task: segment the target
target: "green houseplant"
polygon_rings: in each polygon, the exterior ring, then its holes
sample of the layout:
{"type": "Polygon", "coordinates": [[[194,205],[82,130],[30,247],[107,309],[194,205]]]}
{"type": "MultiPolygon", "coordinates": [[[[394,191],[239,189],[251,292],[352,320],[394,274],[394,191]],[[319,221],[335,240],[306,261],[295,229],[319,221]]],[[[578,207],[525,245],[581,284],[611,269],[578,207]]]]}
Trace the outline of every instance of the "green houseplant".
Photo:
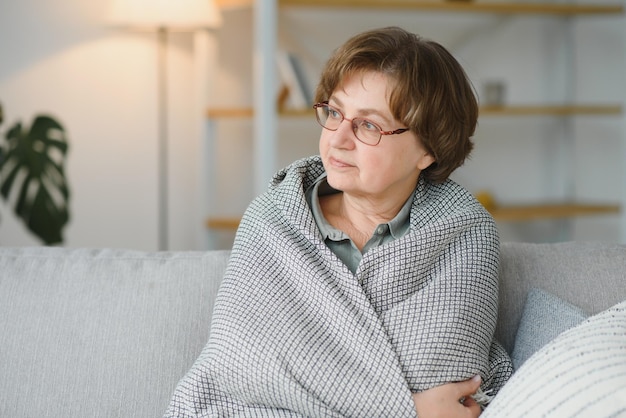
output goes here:
{"type": "MultiPolygon", "coordinates": [[[[0,194],[5,201],[13,204],[13,210],[31,232],[47,245],[59,244],[63,242],[62,232],[69,219],[69,190],[64,168],[68,150],[68,144],[66,134],[62,125],[52,117],[45,115],[37,115],[29,128],[23,125],[19,121],[9,128],[0,144],[0,194]]],[[[2,113],[0,109],[0,123],[2,123],[2,113]]]]}

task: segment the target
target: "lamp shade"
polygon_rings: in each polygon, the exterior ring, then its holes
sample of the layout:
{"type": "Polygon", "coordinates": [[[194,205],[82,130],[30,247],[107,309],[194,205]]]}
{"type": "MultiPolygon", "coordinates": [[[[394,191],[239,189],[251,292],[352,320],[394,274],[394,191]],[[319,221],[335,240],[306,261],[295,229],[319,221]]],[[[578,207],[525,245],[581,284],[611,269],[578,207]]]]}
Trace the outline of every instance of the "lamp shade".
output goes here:
{"type": "Polygon", "coordinates": [[[220,26],[222,21],[220,12],[213,0],[112,0],[110,11],[108,19],[111,24],[115,25],[150,29],[164,27],[175,30],[185,30],[197,28],[210,28],[220,26]]]}

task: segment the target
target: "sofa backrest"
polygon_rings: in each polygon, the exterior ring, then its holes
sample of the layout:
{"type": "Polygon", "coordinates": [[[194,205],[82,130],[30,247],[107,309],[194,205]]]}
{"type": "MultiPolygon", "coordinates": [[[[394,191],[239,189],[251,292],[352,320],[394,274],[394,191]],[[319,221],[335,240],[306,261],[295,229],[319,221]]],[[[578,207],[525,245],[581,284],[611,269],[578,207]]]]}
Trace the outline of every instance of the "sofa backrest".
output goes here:
{"type": "MultiPolygon", "coordinates": [[[[176,384],[192,365],[206,342],[214,298],[221,281],[229,255],[228,251],[149,253],[136,251],[41,248],[1,249],[0,254],[0,417],[85,417],[102,418],[159,416],[164,412],[176,384]]],[[[542,288],[582,308],[592,315],[626,298],[626,247],[614,244],[580,243],[534,244],[504,243],[502,247],[500,286],[500,316],[496,336],[510,352],[528,290],[532,287],[542,288]]]]}
{"type": "Polygon", "coordinates": [[[127,418],[158,417],[163,415],[178,381],[188,371],[206,343],[214,296],[220,283],[228,257],[228,252],[195,252],[149,253],[136,251],[71,249],[42,247],[17,249],[0,248],[0,417],[127,418]]]}
{"type": "Polygon", "coordinates": [[[581,308],[590,315],[598,313],[626,299],[626,246],[612,243],[590,242],[570,242],[543,244],[506,242],[501,245],[499,318],[495,337],[511,352],[529,289],[535,287],[551,293],[572,304],[581,308]]]}

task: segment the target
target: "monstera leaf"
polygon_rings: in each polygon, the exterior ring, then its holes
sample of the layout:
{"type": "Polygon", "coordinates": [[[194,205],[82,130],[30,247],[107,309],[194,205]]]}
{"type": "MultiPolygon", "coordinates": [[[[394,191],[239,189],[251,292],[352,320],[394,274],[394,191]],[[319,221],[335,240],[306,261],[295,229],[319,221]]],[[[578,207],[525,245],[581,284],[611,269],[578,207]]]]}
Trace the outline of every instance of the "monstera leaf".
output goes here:
{"type": "Polygon", "coordinates": [[[14,210],[17,216],[21,218],[28,228],[47,245],[63,243],[62,230],[69,220],[69,191],[64,171],[64,164],[68,148],[67,141],[63,127],[53,118],[46,116],[37,116],[29,130],[23,128],[19,121],[5,135],[6,142],[0,150],[0,193],[5,200],[14,200],[14,210]]]}

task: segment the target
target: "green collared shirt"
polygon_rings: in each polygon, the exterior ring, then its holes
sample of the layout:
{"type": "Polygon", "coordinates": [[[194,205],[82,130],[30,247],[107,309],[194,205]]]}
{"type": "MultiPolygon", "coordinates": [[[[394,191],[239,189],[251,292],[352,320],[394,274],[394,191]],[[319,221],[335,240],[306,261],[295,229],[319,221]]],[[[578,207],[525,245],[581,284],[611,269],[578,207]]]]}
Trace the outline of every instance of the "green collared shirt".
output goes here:
{"type": "Polygon", "coordinates": [[[318,227],[327,246],[345,263],[349,270],[355,273],[364,253],[371,249],[401,237],[406,234],[410,227],[410,212],[414,193],[409,197],[397,215],[390,222],[380,224],[376,227],[372,236],[364,246],[362,252],[357,247],[348,235],[332,226],[323,215],[318,197],[341,192],[328,185],[326,174],[322,174],[306,192],[306,198],[318,227]]]}

